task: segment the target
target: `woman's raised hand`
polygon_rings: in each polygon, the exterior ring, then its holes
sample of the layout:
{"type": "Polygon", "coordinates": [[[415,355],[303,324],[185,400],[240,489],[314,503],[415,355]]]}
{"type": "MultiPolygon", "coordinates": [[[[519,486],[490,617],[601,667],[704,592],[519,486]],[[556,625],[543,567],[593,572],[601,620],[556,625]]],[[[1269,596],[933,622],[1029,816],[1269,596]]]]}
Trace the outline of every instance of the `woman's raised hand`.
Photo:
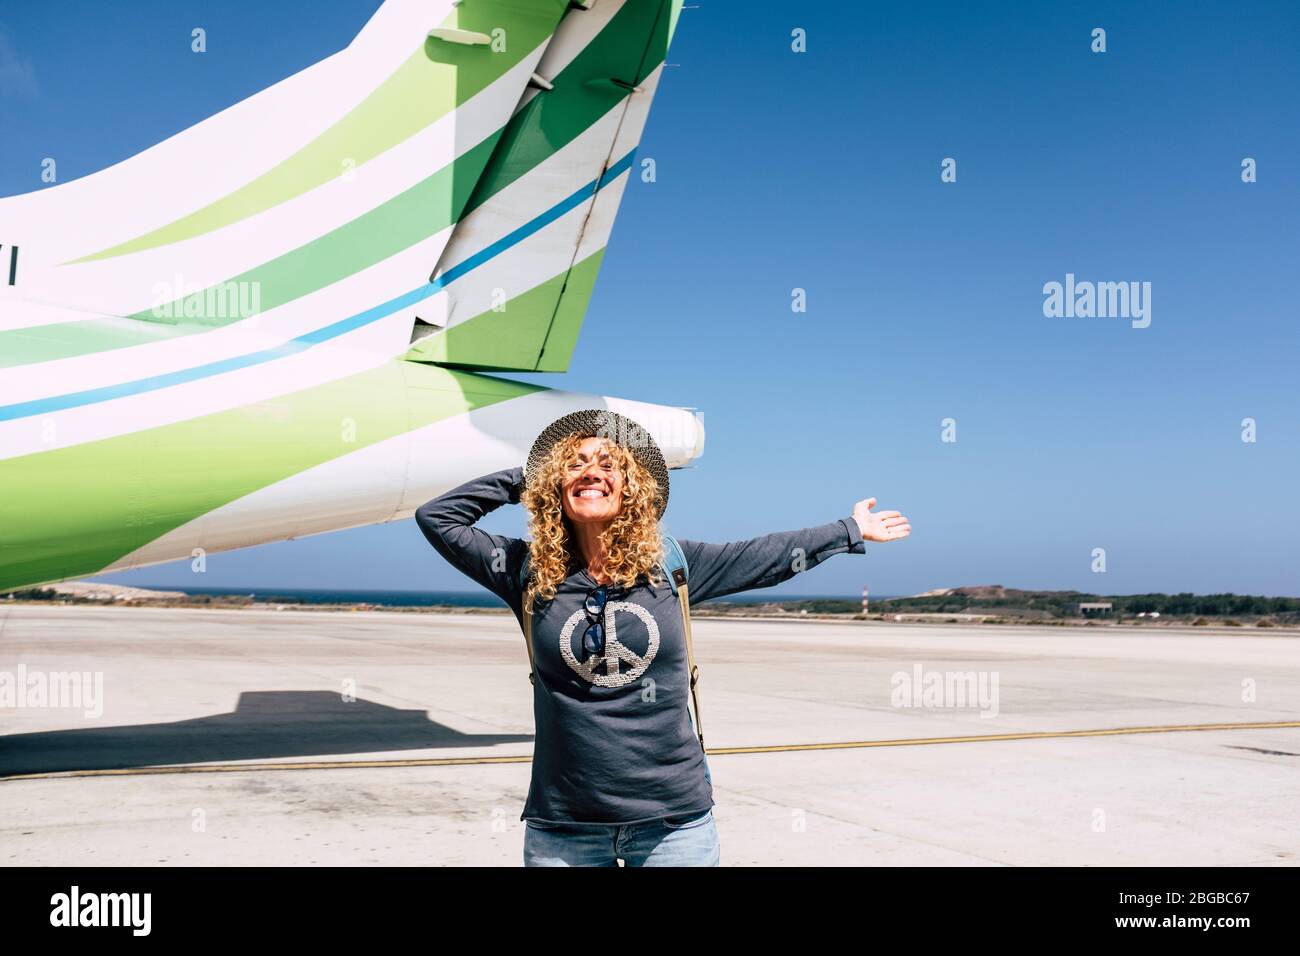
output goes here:
{"type": "Polygon", "coordinates": [[[886,542],[900,540],[910,534],[909,520],[897,511],[887,511],[872,513],[870,509],[876,505],[877,499],[873,497],[859,502],[854,506],[853,517],[857,522],[864,540],[876,542],[886,542]]]}

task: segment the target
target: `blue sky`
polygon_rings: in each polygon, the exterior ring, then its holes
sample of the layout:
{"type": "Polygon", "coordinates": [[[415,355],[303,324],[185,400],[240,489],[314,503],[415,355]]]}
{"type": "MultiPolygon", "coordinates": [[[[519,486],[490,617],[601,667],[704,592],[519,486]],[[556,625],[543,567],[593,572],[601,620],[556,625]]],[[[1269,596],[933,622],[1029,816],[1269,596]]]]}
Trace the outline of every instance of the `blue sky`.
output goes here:
{"type": "MultiPolygon", "coordinates": [[[[1296,264],[1300,214],[1300,6],[1290,2],[1148,4],[1100,3],[727,4],[703,0],[684,11],[639,155],[656,159],[658,181],[630,185],[569,373],[515,377],[570,389],[701,408],[709,439],[697,466],[675,473],[667,527],[680,537],[720,541],[833,520],[870,495],[912,517],[912,539],[832,561],[771,594],[895,594],[969,583],[1106,592],[1211,591],[1300,595],[1296,264]],[[1044,282],[1079,280],[1151,282],[1151,324],[1043,316],[1044,282]],[[944,157],[957,159],[957,183],[939,182],[944,157]],[[792,288],[807,289],[807,313],[790,311],[792,288]],[[806,29],[808,53],[791,52],[790,31],[806,29]],[[1107,30],[1107,52],[1090,52],[1092,28],[1107,30]],[[1257,160],[1258,182],[1241,182],[1242,158],[1257,160]],[[1244,417],[1257,420],[1258,442],[1240,441],[1244,417]],[[1093,548],[1106,549],[1107,573],[1092,573],[1093,548]],[[942,419],[956,419],[956,443],[941,442],[942,419]]],[[[115,163],[345,46],[377,2],[50,2],[0,8],[0,195],[37,189],[41,158],[56,156],[63,182],[115,163]],[[209,53],[189,52],[192,27],[207,29],[209,53]]],[[[445,565],[410,521],[210,557],[204,586],[446,589],[474,586],[445,565]]],[[[110,578],[140,584],[194,584],[185,563],[110,578]]],[[[485,528],[522,535],[523,512],[514,507],[488,518],[485,528]]]]}

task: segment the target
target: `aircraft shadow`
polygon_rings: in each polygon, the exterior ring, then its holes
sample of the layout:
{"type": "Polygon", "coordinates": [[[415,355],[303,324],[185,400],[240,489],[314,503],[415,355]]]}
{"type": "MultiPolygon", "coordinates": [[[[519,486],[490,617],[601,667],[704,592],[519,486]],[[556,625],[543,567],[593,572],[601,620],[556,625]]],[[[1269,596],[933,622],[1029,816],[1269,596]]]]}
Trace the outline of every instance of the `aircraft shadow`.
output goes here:
{"type": "Polygon", "coordinates": [[[242,693],[233,712],[175,722],[40,732],[0,736],[0,776],[30,773],[131,768],[160,765],[417,750],[436,748],[475,747],[533,741],[532,734],[465,734],[430,720],[424,711],[396,708],[360,699],[346,703],[337,691],[268,691],[242,693]]]}

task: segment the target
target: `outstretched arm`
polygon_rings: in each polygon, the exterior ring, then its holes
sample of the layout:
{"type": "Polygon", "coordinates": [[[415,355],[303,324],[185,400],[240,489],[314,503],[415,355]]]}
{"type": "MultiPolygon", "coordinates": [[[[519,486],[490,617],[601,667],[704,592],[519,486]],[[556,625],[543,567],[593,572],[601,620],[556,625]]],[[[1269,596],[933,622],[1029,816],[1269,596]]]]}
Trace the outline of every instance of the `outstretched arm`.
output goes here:
{"type": "Polygon", "coordinates": [[[690,604],[754,588],[772,587],[840,553],[864,553],[866,540],[883,542],[902,539],[910,533],[910,524],[897,512],[870,513],[877,500],[873,498],[858,502],[852,515],[823,525],[792,531],[778,532],[751,539],[720,544],[679,540],[688,564],[690,604]]]}
{"type": "Polygon", "coordinates": [[[433,547],[456,568],[501,598],[513,609],[519,609],[522,598],[517,577],[527,545],[525,540],[489,533],[473,525],[486,514],[508,503],[518,503],[524,486],[523,469],[515,466],[469,481],[422,505],[415,513],[415,520],[433,547]]]}

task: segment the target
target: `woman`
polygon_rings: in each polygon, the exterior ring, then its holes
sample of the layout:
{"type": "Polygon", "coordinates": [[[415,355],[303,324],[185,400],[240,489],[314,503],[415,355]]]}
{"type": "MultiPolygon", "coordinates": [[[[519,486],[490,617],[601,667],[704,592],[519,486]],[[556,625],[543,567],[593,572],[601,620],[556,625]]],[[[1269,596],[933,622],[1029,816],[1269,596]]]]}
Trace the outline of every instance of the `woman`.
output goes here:
{"type": "MultiPolygon", "coordinates": [[[[659,448],[635,422],[608,410],[580,410],[554,421],[534,442],[526,469],[510,468],[470,481],[420,507],[415,519],[434,548],[461,571],[505,600],[523,625],[525,607],[532,607],[532,645],[536,736],[531,785],[521,817],[525,822],[525,866],[650,866],[719,865],[720,857],[708,763],[688,717],[689,682],[683,618],[676,591],[660,569],[666,557],[658,525],[668,502],[668,471],[659,448]],[[531,542],[492,534],[473,526],[483,515],[507,503],[522,503],[528,511],[531,542]]],[[[875,498],[858,502],[851,515],[823,525],[724,544],[678,541],[687,566],[690,604],[753,588],[773,586],[837,553],[863,553],[865,541],[891,541],[907,537],[911,526],[898,512],[871,513],[875,498]]]]}

